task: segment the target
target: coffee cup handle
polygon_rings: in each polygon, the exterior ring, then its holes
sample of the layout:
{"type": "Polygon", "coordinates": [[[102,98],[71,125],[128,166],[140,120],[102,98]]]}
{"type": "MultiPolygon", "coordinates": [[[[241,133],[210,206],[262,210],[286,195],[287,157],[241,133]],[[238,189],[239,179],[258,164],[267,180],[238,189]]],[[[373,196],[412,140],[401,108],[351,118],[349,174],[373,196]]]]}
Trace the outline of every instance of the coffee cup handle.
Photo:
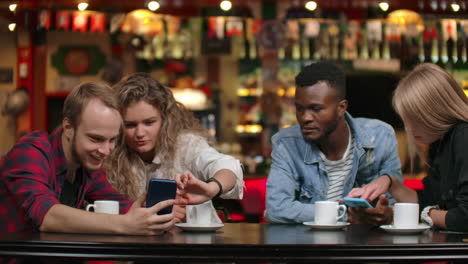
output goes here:
{"type": "Polygon", "coordinates": [[[95,210],[95,208],[94,204],[88,204],[86,207],[86,211],[89,211],[90,208],[94,208],[92,209],[95,210]]]}
{"type": "Polygon", "coordinates": [[[337,209],[338,209],[338,211],[339,213],[342,209],[342,213],[336,217],[336,220],[338,220],[344,216],[346,212],[346,208],[347,209],[345,205],[339,205],[337,209]]]}

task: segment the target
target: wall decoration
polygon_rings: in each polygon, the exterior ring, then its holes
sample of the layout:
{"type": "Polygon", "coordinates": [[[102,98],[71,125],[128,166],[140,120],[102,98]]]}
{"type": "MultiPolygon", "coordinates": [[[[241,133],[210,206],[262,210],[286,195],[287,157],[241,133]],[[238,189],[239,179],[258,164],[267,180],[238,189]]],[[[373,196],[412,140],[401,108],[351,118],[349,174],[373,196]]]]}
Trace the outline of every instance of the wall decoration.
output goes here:
{"type": "Polygon", "coordinates": [[[103,52],[96,46],[90,46],[62,46],[53,54],[51,59],[53,68],[56,68],[60,75],[96,75],[99,71],[105,64],[106,58],[103,52]]]}

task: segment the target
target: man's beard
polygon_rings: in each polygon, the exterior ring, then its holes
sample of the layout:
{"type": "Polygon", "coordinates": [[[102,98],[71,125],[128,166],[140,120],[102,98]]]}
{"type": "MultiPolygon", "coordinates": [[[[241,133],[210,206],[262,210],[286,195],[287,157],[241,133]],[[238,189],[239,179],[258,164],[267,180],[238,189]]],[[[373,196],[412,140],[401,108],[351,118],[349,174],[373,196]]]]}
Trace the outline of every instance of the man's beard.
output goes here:
{"type": "Polygon", "coordinates": [[[77,147],[76,136],[74,135],[72,139],[71,150],[71,151],[73,162],[84,169],[90,170],[86,167],[83,160],[80,157],[77,151],[77,147]]]}
{"type": "Polygon", "coordinates": [[[329,123],[327,127],[320,127],[321,133],[318,138],[314,139],[309,139],[303,136],[303,137],[307,143],[313,143],[317,144],[322,143],[327,140],[333,132],[337,129],[339,121],[337,118],[329,123]]]}

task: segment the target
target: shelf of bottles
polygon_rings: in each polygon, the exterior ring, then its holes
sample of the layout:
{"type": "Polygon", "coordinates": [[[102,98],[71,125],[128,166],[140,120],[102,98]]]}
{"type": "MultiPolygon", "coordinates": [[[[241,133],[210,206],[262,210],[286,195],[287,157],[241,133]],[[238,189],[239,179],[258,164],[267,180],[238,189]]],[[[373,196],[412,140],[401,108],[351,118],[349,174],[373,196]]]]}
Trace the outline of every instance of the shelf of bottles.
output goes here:
{"type": "MultiPolygon", "coordinates": [[[[353,20],[347,21],[309,18],[305,19],[288,19],[283,23],[284,27],[285,41],[278,51],[278,55],[280,62],[279,81],[284,84],[277,90],[280,97],[288,98],[284,95],[294,95],[294,76],[300,71],[301,67],[313,61],[322,60],[335,60],[351,70],[371,70],[395,72],[405,72],[411,70],[416,64],[424,62],[432,62],[450,71],[463,88],[468,90],[468,64],[467,60],[468,48],[467,42],[468,32],[468,19],[423,19],[416,13],[406,10],[400,10],[384,19],[353,20]]],[[[241,99],[241,111],[240,124],[250,124],[255,123],[259,120],[251,117],[258,102],[257,98],[263,94],[261,85],[262,71],[260,67],[253,67],[250,61],[250,69],[244,69],[249,62],[243,63],[245,52],[240,52],[240,84],[238,90],[238,94],[241,99]]],[[[252,51],[251,45],[258,45],[251,41],[246,41],[241,47],[252,51]]],[[[258,51],[253,53],[251,60],[256,60],[258,51]]]]}
{"type": "MultiPolygon", "coordinates": [[[[422,62],[431,62],[436,63],[444,67],[460,67],[467,63],[467,50],[468,20],[462,19],[439,19],[415,21],[411,23],[402,22],[404,18],[399,21],[394,21],[387,19],[371,19],[364,21],[352,20],[345,22],[329,19],[289,19],[284,23],[286,38],[284,45],[278,49],[279,60],[341,60],[345,61],[364,60],[378,60],[382,61],[397,60],[401,63],[399,70],[407,70],[416,64],[422,62]]],[[[252,41],[246,41],[243,46],[244,50],[255,50],[250,45],[258,45],[252,41]]],[[[256,59],[259,52],[255,52],[247,58],[256,59]]],[[[239,58],[245,58],[245,52],[239,52],[239,58]]]]}

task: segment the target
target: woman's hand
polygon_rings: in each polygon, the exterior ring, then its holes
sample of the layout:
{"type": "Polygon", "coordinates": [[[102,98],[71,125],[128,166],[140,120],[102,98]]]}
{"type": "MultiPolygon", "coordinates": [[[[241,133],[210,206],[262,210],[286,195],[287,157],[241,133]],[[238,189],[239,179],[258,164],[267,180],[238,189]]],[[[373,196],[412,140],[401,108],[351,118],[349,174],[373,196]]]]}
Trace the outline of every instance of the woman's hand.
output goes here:
{"type": "Polygon", "coordinates": [[[185,200],[186,199],[188,204],[199,204],[205,202],[209,200],[216,195],[218,191],[218,187],[215,183],[209,184],[196,178],[191,172],[187,171],[181,174],[176,174],[176,181],[178,185],[179,190],[178,194],[182,196],[185,200]]]}

